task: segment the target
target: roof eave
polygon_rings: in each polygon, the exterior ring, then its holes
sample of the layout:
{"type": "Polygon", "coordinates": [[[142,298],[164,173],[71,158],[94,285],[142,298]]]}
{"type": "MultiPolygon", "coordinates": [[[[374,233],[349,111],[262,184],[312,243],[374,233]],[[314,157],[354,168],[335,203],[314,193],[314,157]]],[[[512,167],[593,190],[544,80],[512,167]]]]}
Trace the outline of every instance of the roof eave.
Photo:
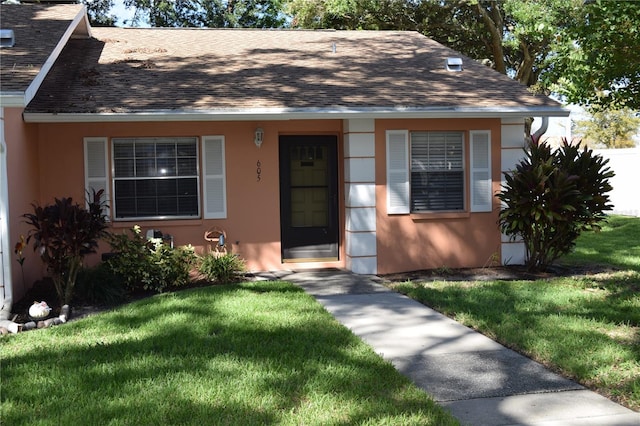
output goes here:
{"type": "Polygon", "coordinates": [[[24,113],[24,122],[43,123],[108,122],[144,122],[167,121],[262,121],[285,120],[366,118],[383,119],[414,118],[482,118],[535,117],[566,117],[570,114],[569,110],[559,106],[545,106],[541,107],[459,107],[391,108],[279,108],[235,109],[196,111],[179,111],[175,110],[117,113],[24,113]]]}

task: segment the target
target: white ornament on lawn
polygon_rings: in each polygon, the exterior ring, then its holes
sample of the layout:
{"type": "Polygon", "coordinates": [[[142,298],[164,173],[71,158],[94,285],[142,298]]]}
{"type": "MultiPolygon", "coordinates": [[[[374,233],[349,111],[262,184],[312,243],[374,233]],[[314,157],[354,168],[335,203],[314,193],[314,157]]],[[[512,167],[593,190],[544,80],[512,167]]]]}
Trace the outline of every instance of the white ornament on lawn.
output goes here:
{"type": "Polygon", "coordinates": [[[28,312],[30,317],[34,319],[39,319],[46,318],[49,314],[52,309],[47,304],[44,300],[40,302],[36,302],[30,307],[28,312]]]}

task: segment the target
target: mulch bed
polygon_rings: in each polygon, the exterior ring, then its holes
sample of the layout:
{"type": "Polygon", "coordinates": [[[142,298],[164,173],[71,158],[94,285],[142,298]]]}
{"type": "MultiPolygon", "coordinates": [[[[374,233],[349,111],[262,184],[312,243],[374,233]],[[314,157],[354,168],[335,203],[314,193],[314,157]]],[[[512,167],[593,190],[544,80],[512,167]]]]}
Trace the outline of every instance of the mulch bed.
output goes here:
{"type": "MultiPolygon", "coordinates": [[[[609,266],[597,265],[588,265],[586,266],[555,266],[547,271],[534,273],[528,272],[524,266],[499,266],[480,268],[448,269],[444,268],[380,275],[381,280],[388,282],[397,282],[412,281],[416,282],[435,281],[479,281],[502,280],[528,280],[549,279],[561,276],[590,275],[599,273],[616,271],[609,266]]],[[[35,283],[22,299],[13,304],[12,311],[15,316],[14,322],[23,323],[31,321],[27,313],[30,306],[35,302],[45,301],[52,309],[49,318],[59,316],[61,307],[57,300],[54,284],[50,279],[44,279],[35,283]]],[[[113,308],[113,306],[91,304],[81,301],[74,301],[70,318],[72,320],[113,308]]],[[[141,291],[130,295],[124,303],[148,297],[157,293],[150,291],[141,291]]],[[[215,284],[202,280],[196,280],[187,286],[169,290],[174,291],[190,288],[209,286],[215,284]]]]}
{"type": "Polygon", "coordinates": [[[545,271],[537,272],[530,272],[524,266],[516,265],[511,266],[497,266],[478,268],[467,268],[455,269],[441,268],[429,270],[422,270],[381,275],[382,279],[388,282],[397,282],[412,281],[419,282],[442,281],[477,281],[510,280],[531,280],[552,279],[558,277],[566,277],[582,275],[592,275],[602,273],[613,272],[618,270],[607,265],[583,265],[575,266],[555,265],[549,268],[545,271]]]}

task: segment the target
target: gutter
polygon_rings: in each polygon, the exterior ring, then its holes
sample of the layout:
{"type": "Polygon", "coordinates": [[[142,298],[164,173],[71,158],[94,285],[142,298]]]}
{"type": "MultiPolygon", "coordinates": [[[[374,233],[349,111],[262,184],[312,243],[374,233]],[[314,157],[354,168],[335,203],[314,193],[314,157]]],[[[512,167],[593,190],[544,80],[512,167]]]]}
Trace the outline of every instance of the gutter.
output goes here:
{"type": "Polygon", "coordinates": [[[533,140],[535,141],[539,141],[541,137],[545,134],[548,128],[549,121],[549,117],[547,116],[543,116],[542,118],[542,122],[540,127],[532,136],[533,140]]]}
{"type": "Polygon", "coordinates": [[[67,113],[37,113],[25,112],[23,116],[25,123],[78,123],[101,122],[135,122],[182,121],[262,121],[273,120],[340,119],[363,118],[373,119],[428,118],[496,118],[519,117],[568,117],[571,111],[562,107],[546,106],[542,107],[394,107],[386,108],[371,107],[349,108],[334,107],[324,108],[272,108],[189,110],[153,110],[141,112],[67,113]]]}
{"type": "Polygon", "coordinates": [[[7,107],[25,107],[26,105],[25,93],[20,91],[6,91],[4,92],[0,92],[0,107],[4,108],[7,107]]]}

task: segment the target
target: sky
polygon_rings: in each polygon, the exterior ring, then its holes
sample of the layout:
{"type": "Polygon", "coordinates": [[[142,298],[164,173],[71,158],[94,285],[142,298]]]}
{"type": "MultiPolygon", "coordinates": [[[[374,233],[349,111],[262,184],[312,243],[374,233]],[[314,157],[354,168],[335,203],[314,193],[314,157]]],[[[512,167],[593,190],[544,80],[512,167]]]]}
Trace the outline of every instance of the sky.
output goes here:
{"type": "MultiPolygon", "coordinates": [[[[125,8],[123,0],[114,0],[114,6],[111,10],[111,13],[118,17],[117,26],[124,26],[123,23],[124,20],[130,20],[133,16],[133,10],[125,8]]],[[[129,22],[126,26],[130,26],[129,22]]]]}

